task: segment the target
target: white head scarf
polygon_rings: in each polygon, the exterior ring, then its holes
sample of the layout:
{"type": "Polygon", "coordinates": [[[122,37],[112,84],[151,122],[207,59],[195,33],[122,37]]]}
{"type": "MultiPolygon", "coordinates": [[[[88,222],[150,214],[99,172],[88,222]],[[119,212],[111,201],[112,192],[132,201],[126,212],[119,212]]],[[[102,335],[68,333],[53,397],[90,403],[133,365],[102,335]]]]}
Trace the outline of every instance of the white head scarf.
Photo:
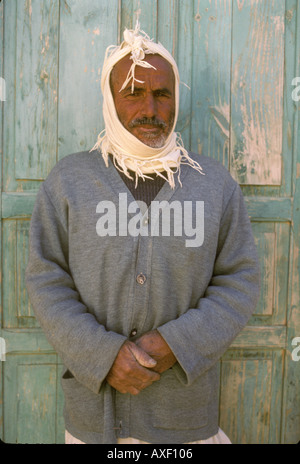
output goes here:
{"type": "Polygon", "coordinates": [[[178,117],[179,105],[179,87],[180,79],[177,65],[171,54],[159,43],[154,42],[141,30],[138,21],[135,30],[124,30],[124,40],[120,46],[111,46],[107,48],[104,61],[101,80],[101,87],[103,95],[103,112],[105,128],[98,136],[98,140],[92,150],[99,149],[107,166],[108,166],[108,157],[111,153],[116,168],[125,173],[126,176],[132,179],[128,169],[135,172],[136,186],[139,178],[147,178],[147,174],[154,173],[166,179],[173,189],[175,186],[174,173],[179,172],[178,179],[180,183],[180,164],[188,164],[203,174],[201,166],[189,157],[187,150],[185,150],[180,134],[174,132],[178,117]],[[110,85],[110,74],[116,63],[129,54],[133,63],[126,79],[120,91],[124,89],[132,79],[132,91],[134,90],[135,76],[135,67],[139,66],[156,69],[151,64],[144,60],[147,54],[158,54],[168,61],[172,66],[175,78],[175,115],[173,127],[163,147],[159,148],[153,148],[143,143],[126,129],[118,118],[110,85]]]}

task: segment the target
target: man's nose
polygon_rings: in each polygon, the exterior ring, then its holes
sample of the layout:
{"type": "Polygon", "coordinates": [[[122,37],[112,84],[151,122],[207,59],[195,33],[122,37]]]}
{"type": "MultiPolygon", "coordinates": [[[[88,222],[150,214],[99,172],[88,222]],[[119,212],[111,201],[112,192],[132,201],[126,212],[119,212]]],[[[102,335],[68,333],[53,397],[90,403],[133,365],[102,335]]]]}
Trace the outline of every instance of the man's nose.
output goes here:
{"type": "Polygon", "coordinates": [[[155,97],[150,93],[148,93],[145,97],[143,104],[142,113],[143,113],[143,117],[152,118],[156,116],[157,108],[155,97]]]}

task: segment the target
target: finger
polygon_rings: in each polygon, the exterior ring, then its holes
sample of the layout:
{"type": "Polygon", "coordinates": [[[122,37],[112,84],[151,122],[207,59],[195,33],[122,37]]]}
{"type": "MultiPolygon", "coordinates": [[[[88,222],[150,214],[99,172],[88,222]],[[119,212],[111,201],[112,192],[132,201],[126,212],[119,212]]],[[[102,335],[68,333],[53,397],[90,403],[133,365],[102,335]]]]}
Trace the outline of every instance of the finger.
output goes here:
{"type": "Polygon", "coordinates": [[[151,357],[143,350],[136,345],[132,344],[128,346],[128,347],[130,351],[138,363],[142,366],[148,368],[152,368],[156,366],[157,362],[151,357]]]}
{"type": "Polygon", "coordinates": [[[130,387],[128,390],[128,394],[129,393],[135,396],[139,394],[141,390],[138,389],[134,387],[130,387]]]}

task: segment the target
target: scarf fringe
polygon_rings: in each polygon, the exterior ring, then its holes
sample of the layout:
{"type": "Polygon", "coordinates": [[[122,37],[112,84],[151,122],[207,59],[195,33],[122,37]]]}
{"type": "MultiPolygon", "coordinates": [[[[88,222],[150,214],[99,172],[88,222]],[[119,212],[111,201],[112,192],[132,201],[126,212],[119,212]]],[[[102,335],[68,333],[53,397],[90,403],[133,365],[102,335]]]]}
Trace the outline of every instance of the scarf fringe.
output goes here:
{"type": "Polygon", "coordinates": [[[148,179],[153,180],[153,178],[146,174],[152,173],[166,180],[170,185],[173,190],[175,187],[175,176],[178,172],[177,180],[182,188],[182,184],[180,179],[181,169],[181,165],[188,165],[199,172],[201,175],[205,175],[201,166],[198,162],[192,159],[183,145],[181,135],[177,132],[177,143],[176,150],[180,150],[180,155],[178,158],[177,162],[170,160],[166,160],[163,158],[158,158],[150,160],[142,160],[134,159],[129,156],[124,154],[116,153],[112,150],[106,148],[107,140],[105,133],[105,129],[99,134],[97,142],[90,151],[91,152],[97,150],[102,154],[106,167],[108,167],[109,163],[108,159],[111,154],[115,168],[127,176],[129,179],[134,180],[128,171],[130,170],[135,172],[135,188],[137,188],[139,177],[143,180],[148,179]],[[157,167],[158,162],[162,166],[158,168],[157,167]],[[166,175],[162,174],[166,171],[166,175]]]}

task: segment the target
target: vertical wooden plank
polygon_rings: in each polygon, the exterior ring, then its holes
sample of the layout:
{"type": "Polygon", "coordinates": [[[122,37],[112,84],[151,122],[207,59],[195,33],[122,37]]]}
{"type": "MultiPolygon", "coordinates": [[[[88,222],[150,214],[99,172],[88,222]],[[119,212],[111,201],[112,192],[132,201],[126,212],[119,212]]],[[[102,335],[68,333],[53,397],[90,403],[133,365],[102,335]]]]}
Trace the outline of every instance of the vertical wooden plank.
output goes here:
{"type": "Polygon", "coordinates": [[[191,100],[192,63],[193,47],[193,15],[194,9],[193,2],[186,0],[182,0],[179,2],[175,0],[168,0],[166,1],[159,1],[158,8],[158,40],[171,52],[177,63],[179,70],[181,83],[180,84],[180,105],[177,125],[176,129],[181,135],[186,148],[190,148],[191,100]]]}
{"type": "Polygon", "coordinates": [[[17,2],[6,2],[4,10],[4,20],[5,28],[3,36],[3,40],[5,41],[5,53],[3,57],[4,71],[4,76],[6,83],[6,98],[7,100],[4,108],[3,129],[3,155],[2,159],[3,173],[3,192],[7,189],[14,189],[16,184],[13,179],[15,170],[14,162],[15,152],[15,122],[16,118],[15,97],[15,82],[16,52],[16,34],[12,34],[11,31],[15,31],[17,22],[16,18],[17,2]]]}
{"type": "MultiPolygon", "coordinates": [[[[290,101],[293,108],[293,115],[291,129],[291,138],[290,142],[293,150],[293,186],[292,193],[294,198],[293,207],[293,218],[292,237],[290,257],[290,294],[287,318],[288,322],[287,327],[287,349],[285,363],[283,422],[282,435],[282,442],[288,444],[295,444],[299,442],[300,438],[300,361],[297,356],[293,356],[293,350],[297,347],[293,344],[293,340],[300,336],[300,223],[300,139],[300,120],[299,115],[300,103],[291,100],[291,95],[293,88],[290,80],[285,83],[287,88],[286,93],[290,101]]],[[[296,38],[296,42],[294,53],[291,52],[286,59],[294,76],[300,76],[300,3],[289,0],[287,2],[287,11],[289,14],[287,17],[287,23],[289,34],[296,38]]]]}
{"type": "Polygon", "coordinates": [[[176,60],[177,56],[177,52],[179,43],[179,35],[178,24],[179,20],[180,12],[185,12],[189,14],[189,18],[191,18],[191,8],[189,8],[192,2],[186,3],[185,1],[180,3],[175,0],[167,0],[163,1],[159,0],[158,2],[157,21],[157,40],[162,43],[165,48],[171,53],[176,60]]]}
{"type": "Polygon", "coordinates": [[[194,0],[194,6],[193,25],[194,29],[193,40],[193,64],[192,97],[191,146],[192,150],[217,159],[227,166],[228,162],[230,115],[230,83],[231,61],[231,0],[223,0],[218,2],[194,0]]]}
{"type": "Polygon", "coordinates": [[[231,146],[230,171],[240,184],[263,185],[281,185],[282,175],[281,169],[282,163],[282,137],[284,64],[285,0],[259,0],[248,2],[234,1],[232,30],[233,38],[232,66],[231,139],[231,146]]]}
{"type": "MultiPolygon", "coordinates": [[[[2,359],[0,356],[0,439],[4,438],[3,437],[3,392],[2,388],[3,382],[3,363],[4,355],[3,350],[5,346],[5,340],[3,339],[2,330],[2,284],[0,284],[0,339],[0,343],[2,347],[2,359]]],[[[3,151],[3,110],[4,102],[0,101],[0,255],[2,258],[2,173],[3,151]]],[[[3,1],[0,4],[0,77],[3,77],[3,55],[4,51],[3,42],[4,37],[3,30],[3,1]]],[[[2,268],[0,268],[0,272],[1,276],[0,282],[2,282],[2,268]]]]}
{"type": "MultiPolygon", "coordinates": [[[[6,84],[6,101],[3,110],[3,174],[3,191],[15,191],[36,190],[40,183],[40,181],[24,179],[16,179],[16,124],[19,109],[16,105],[16,100],[19,89],[16,85],[17,76],[16,69],[18,65],[17,60],[17,44],[18,36],[16,32],[17,28],[17,10],[18,2],[15,0],[7,2],[3,2],[4,20],[5,27],[3,31],[4,36],[3,39],[5,43],[5,52],[3,58],[3,71],[6,84]]],[[[26,77],[35,71],[27,69],[26,77]]],[[[35,79],[33,75],[32,81],[35,86],[35,79]]],[[[26,134],[25,138],[29,138],[31,134],[26,134]]],[[[38,173],[32,173],[33,178],[38,173]]],[[[17,164],[17,170],[19,165],[19,160],[17,164]]],[[[30,117],[32,121],[32,113],[30,117]]],[[[28,119],[28,114],[25,119],[28,119]]],[[[22,155],[18,154],[19,158],[22,155]]],[[[38,42],[40,41],[38,36],[38,42]]]]}
{"type": "MultiPolygon", "coordinates": [[[[157,40],[157,18],[158,0],[138,0],[136,6],[137,18],[140,21],[142,30],[144,28],[144,24],[146,25],[145,32],[149,35],[151,39],[157,40]]],[[[135,26],[135,21],[134,24],[135,26]]]]}
{"type": "Polygon", "coordinates": [[[104,128],[102,112],[102,99],[100,83],[102,67],[106,47],[112,44],[116,44],[118,39],[118,10],[119,4],[118,0],[88,0],[84,2],[79,2],[75,0],[65,0],[61,2],[60,15],[60,42],[59,65],[59,121],[58,155],[59,159],[70,153],[91,149],[96,142],[97,136],[104,128]]]}
{"type": "Polygon", "coordinates": [[[294,77],[300,75],[296,73],[297,59],[297,55],[295,52],[297,46],[296,42],[297,38],[297,7],[300,3],[296,0],[286,0],[285,25],[285,38],[284,61],[284,101],[283,136],[283,166],[282,166],[284,174],[282,182],[281,196],[286,195],[293,196],[293,165],[294,155],[293,151],[294,145],[294,122],[296,106],[295,103],[291,97],[291,84],[294,77]]]}
{"type": "MultiPolygon", "coordinates": [[[[121,4],[120,17],[120,22],[119,26],[120,28],[119,37],[119,41],[122,42],[123,40],[123,33],[126,27],[128,29],[133,29],[134,25],[136,22],[137,18],[137,14],[134,15],[133,6],[132,0],[120,0],[121,4]]],[[[143,27],[144,29],[144,24],[143,27]]]]}
{"type": "Polygon", "coordinates": [[[134,29],[137,20],[139,20],[142,29],[149,35],[151,39],[157,39],[157,10],[158,6],[157,4],[158,0],[121,0],[121,9],[120,40],[122,41],[123,37],[123,33],[125,28],[130,29],[134,29]]]}
{"type": "Polygon", "coordinates": [[[178,67],[180,74],[180,105],[177,125],[176,129],[181,135],[185,148],[191,149],[191,122],[193,117],[192,106],[192,99],[193,91],[192,87],[193,75],[193,50],[194,52],[193,41],[194,7],[193,3],[187,0],[179,1],[178,11],[176,16],[177,28],[177,38],[174,39],[174,44],[178,67]]]}
{"type": "Polygon", "coordinates": [[[272,351],[272,390],[270,404],[270,409],[268,413],[270,418],[269,427],[269,437],[268,444],[281,444],[282,413],[282,407],[283,389],[284,385],[283,381],[284,373],[284,364],[285,350],[276,349],[272,351]]]}
{"type": "Polygon", "coordinates": [[[44,179],[56,162],[57,120],[57,76],[58,54],[58,28],[59,6],[58,0],[22,0],[17,2],[16,79],[16,153],[15,175],[17,179],[44,179]]]}

